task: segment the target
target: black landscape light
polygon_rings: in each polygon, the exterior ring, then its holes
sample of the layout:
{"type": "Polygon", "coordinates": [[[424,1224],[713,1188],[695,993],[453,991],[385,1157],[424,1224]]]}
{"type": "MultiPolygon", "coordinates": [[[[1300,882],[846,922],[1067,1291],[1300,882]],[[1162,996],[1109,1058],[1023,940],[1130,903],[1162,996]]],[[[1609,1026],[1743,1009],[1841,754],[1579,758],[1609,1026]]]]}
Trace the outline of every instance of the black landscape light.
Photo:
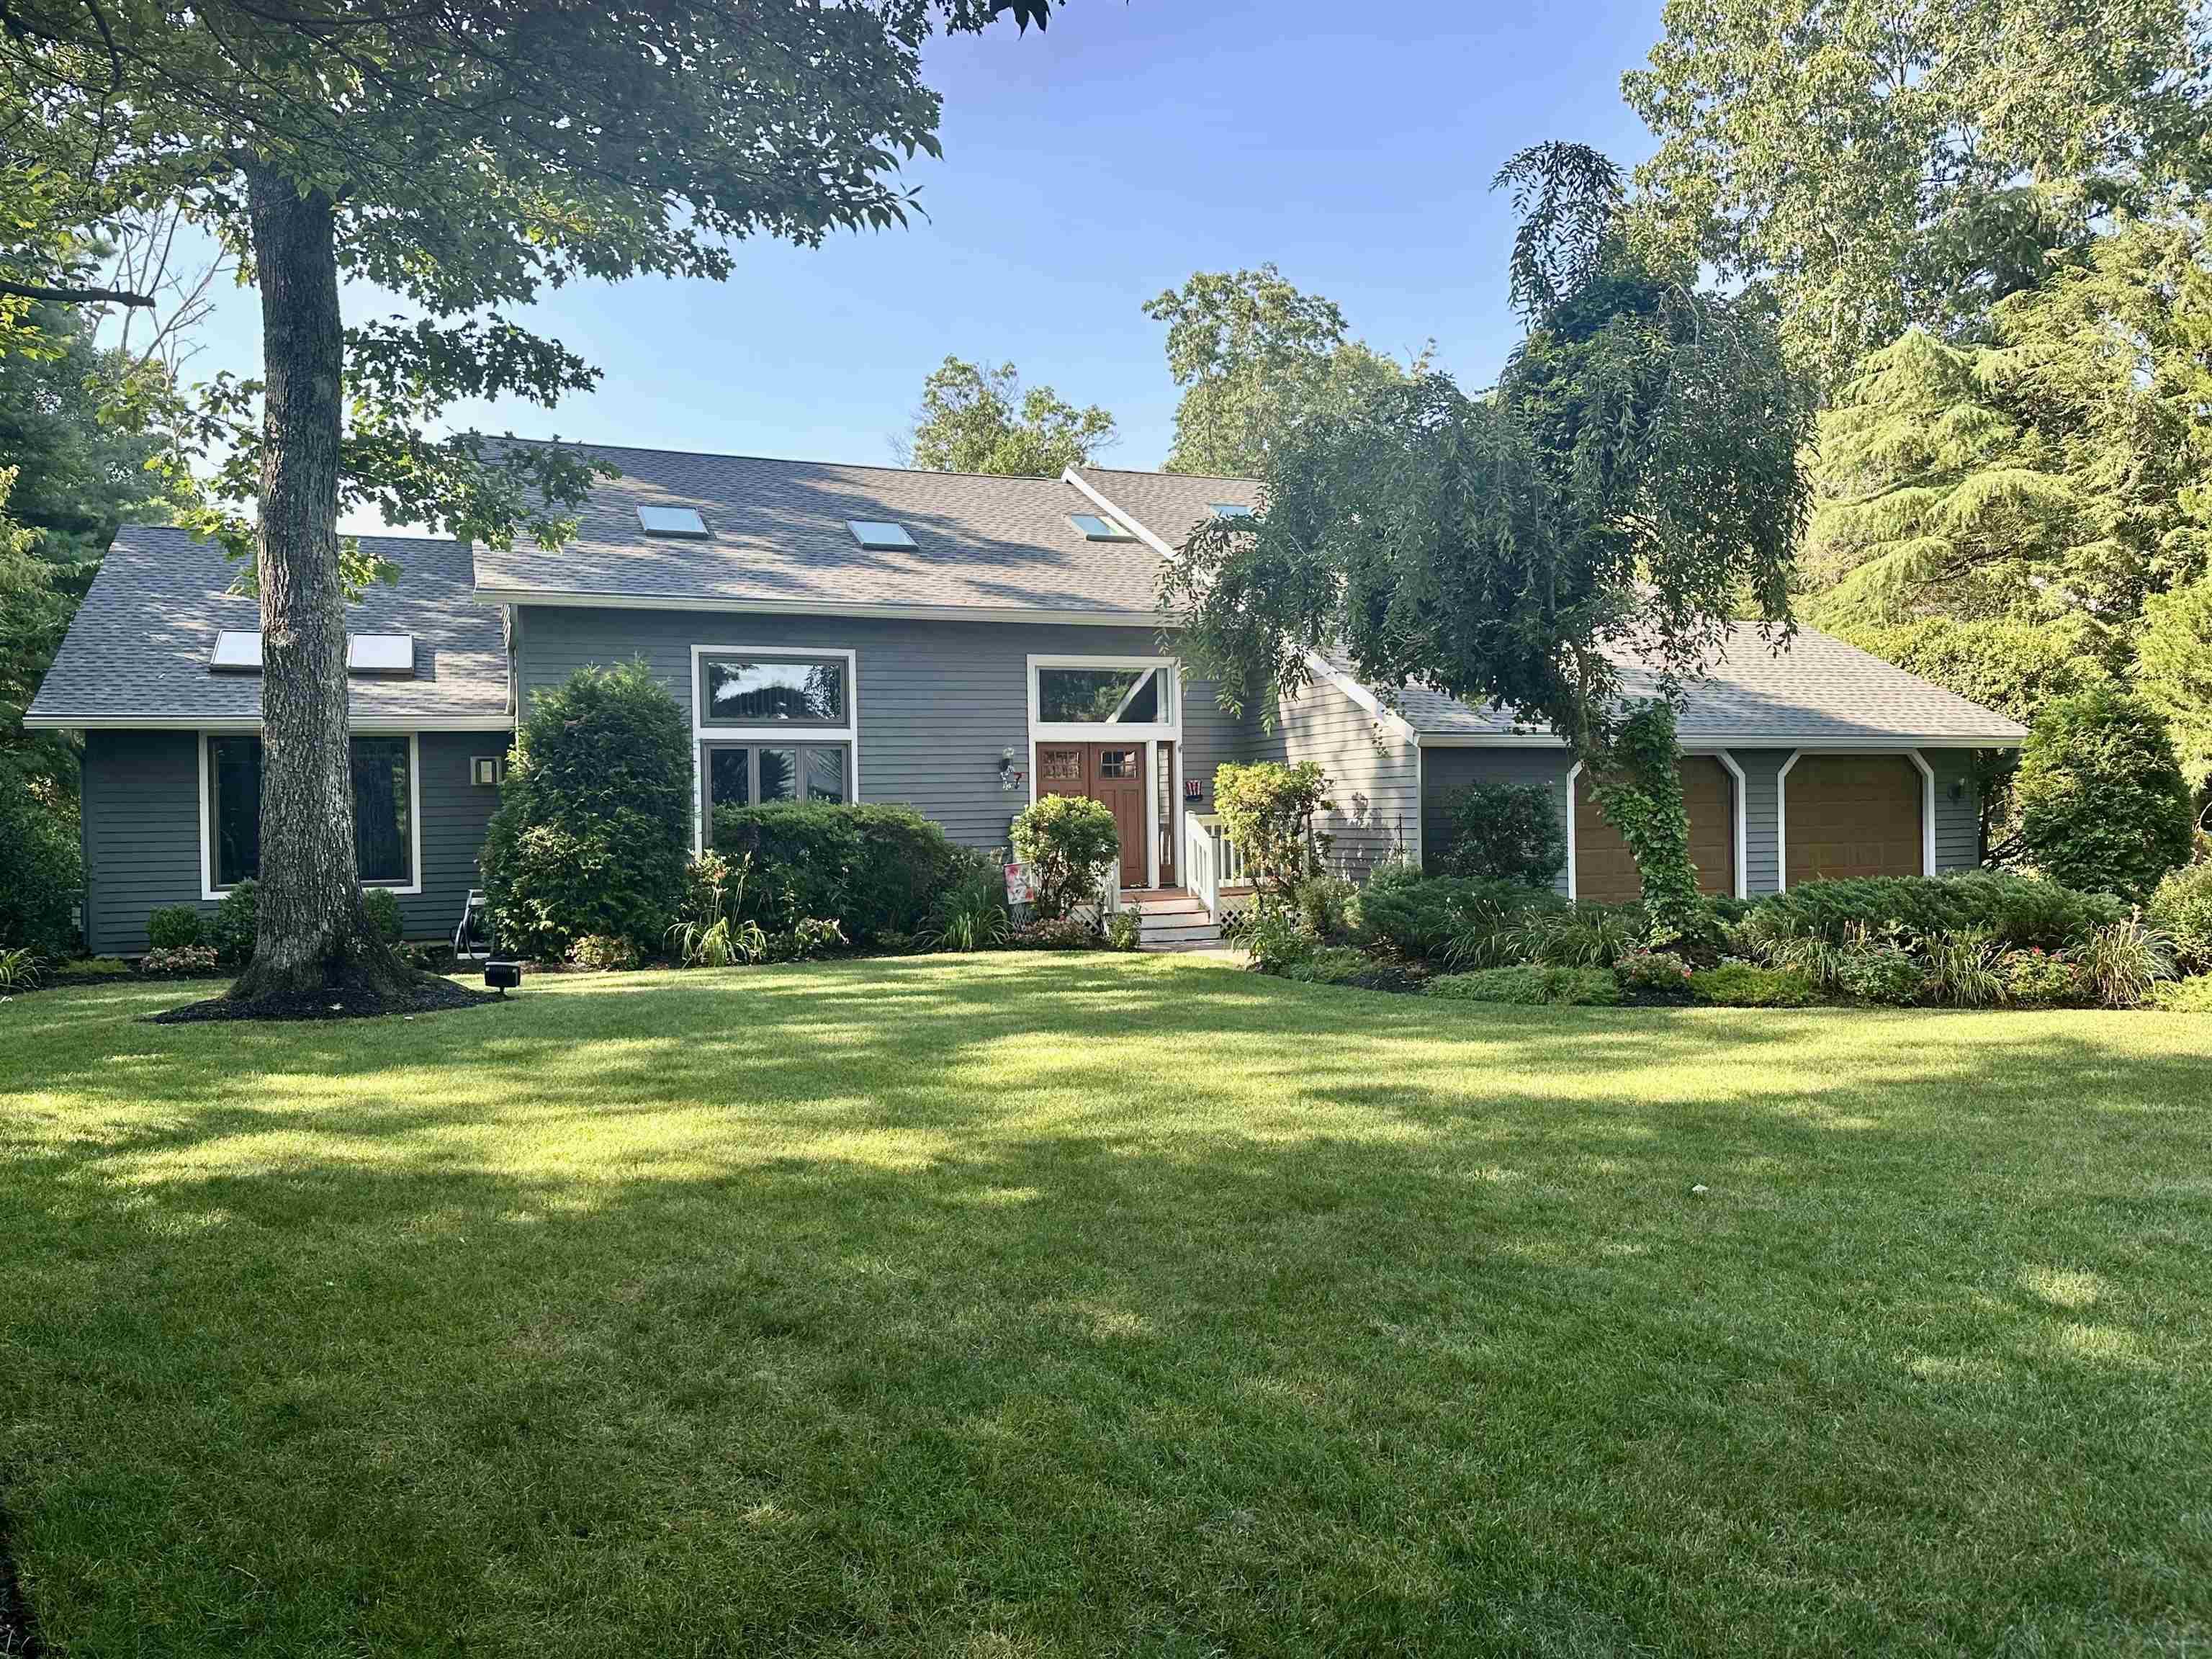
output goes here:
{"type": "Polygon", "coordinates": [[[521,977],[521,965],[519,961],[495,959],[486,962],[483,976],[486,986],[498,990],[503,998],[508,989],[519,988],[521,977]]]}

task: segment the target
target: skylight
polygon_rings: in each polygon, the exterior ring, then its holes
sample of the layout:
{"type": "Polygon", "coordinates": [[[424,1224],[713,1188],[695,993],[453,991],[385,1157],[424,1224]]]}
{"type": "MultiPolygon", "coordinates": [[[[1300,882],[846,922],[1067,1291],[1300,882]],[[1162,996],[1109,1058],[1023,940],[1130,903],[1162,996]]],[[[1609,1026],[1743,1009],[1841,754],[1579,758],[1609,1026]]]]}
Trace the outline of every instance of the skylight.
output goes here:
{"type": "Polygon", "coordinates": [[[262,634],[258,630],[222,629],[218,631],[210,664],[210,671],[218,672],[258,673],[262,667],[262,634]]]}
{"type": "Polygon", "coordinates": [[[415,672],[415,636],[406,634],[363,634],[349,635],[348,671],[358,674],[411,677],[415,672]]]}
{"type": "Polygon", "coordinates": [[[848,528],[860,547],[876,550],[913,550],[918,545],[902,526],[889,521],[848,520],[848,528]]]}
{"type": "Polygon", "coordinates": [[[641,505],[636,510],[642,531],[648,536],[706,539],[709,533],[697,509],[687,507],[641,505]]]}
{"type": "Polygon", "coordinates": [[[1088,539],[1097,541],[1127,541],[1136,539],[1133,533],[1115,520],[1097,514],[1078,514],[1069,515],[1071,523],[1088,539]]]}
{"type": "Polygon", "coordinates": [[[1210,510],[1216,517],[1224,519],[1240,519],[1252,517],[1255,510],[1249,505],[1230,502],[1209,502],[1210,510]]]}

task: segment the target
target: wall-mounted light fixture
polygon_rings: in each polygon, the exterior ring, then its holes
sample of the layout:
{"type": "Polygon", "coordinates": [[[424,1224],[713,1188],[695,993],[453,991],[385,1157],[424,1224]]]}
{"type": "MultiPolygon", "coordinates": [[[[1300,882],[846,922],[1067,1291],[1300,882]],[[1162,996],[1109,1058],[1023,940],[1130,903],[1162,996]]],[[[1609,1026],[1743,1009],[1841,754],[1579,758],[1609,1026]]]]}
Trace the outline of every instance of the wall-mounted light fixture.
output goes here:
{"type": "Polygon", "coordinates": [[[999,777],[1002,791],[1012,792],[1020,784],[1024,774],[1015,766],[1016,751],[1010,746],[1002,750],[999,760],[999,777]]]}

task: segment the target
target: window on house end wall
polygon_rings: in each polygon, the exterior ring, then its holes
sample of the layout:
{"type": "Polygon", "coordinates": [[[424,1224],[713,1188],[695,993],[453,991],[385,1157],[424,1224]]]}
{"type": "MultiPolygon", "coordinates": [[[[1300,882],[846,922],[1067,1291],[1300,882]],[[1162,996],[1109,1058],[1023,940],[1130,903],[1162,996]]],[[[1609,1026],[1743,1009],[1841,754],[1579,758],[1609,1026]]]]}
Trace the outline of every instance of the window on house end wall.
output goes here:
{"type": "Polygon", "coordinates": [[[701,659],[698,722],[703,726],[843,726],[850,701],[845,658],[795,656],[787,658],[721,655],[701,659]]]}
{"type": "MultiPolygon", "coordinates": [[[[353,738],[349,750],[358,880],[369,885],[415,885],[411,744],[405,736],[353,738]]],[[[210,876],[218,891],[258,876],[262,744],[258,734],[229,734],[208,738],[210,876]]]]}
{"type": "Polygon", "coordinates": [[[842,804],[851,800],[851,754],[849,744],[710,743],[704,744],[701,772],[703,843],[710,848],[717,843],[714,827],[718,809],[803,800],[842,804]]]}
{"type": "Polygon", "coordinates": [[[1174,722],[1174,702],[1167,670],[1158,667],[1044,667],[1038,668],[1038,720],[1047,725],[1153,725],[1174,722]]]}

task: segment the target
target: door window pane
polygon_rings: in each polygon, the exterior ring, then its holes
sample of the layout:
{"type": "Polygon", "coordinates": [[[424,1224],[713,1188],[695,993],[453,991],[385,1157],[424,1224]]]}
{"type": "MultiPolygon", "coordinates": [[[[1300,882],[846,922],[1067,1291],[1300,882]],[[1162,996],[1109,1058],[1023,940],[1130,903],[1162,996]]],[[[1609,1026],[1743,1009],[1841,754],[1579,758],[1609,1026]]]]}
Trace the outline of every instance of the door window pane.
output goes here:
{"type": "Polygon", "coordinates": [[[811,800],[842,803],[847,799],[845,751],[839,748],[812,748],[805,750],[806,796],[811,800]]]}
{"type": "Polygon", "coordinates": [[[797,799],[798,750],[792,749],[763,749],[758,750],[757,803],[797,799]]]}
{"type": "Polygon", "coordinates": [[[1043,668],[1038,672],[1039,719],[1045,723],[1079,724],[1150,724],[1162,721],[1161,671],[1154,668],[1043,668]]]}
{"type": "Polygon", "coordinates": [[[357,738],[351,740],[350,753],[358,879],[364,883],[405,885],[411,882],[411,838],[408,740],[404,738],[357,738]]]}
{"type": "Polygon", "coordinates": [[[1041,781],[1081,783],[1084,776],[1084,750],[1080,748],[1045,748],[1039,750],[1039,767],[1041,781]]]}
{"type": "Polygon", "coordinates": [[[223,888],[258,877],[261,758],[261,741],[257,736],[235,736],[209,738],[214,878],[216,886],[223,888]]]}
{"type": "Polygon", "coordinates": [[[804,724],[836,726],[844,725],[846,707],[845,663],[842,659],[772,660],[710,657],[703,664],[702,692],[702,725],[719,726],[804,724]]]}
{"type": "Polygon", "coordinates": [[[1101,778],[1133,778],[1139,775],[1139,751],[1134,750],[1105,749],[1098,752],[1098,769],[1101,778]]]}

